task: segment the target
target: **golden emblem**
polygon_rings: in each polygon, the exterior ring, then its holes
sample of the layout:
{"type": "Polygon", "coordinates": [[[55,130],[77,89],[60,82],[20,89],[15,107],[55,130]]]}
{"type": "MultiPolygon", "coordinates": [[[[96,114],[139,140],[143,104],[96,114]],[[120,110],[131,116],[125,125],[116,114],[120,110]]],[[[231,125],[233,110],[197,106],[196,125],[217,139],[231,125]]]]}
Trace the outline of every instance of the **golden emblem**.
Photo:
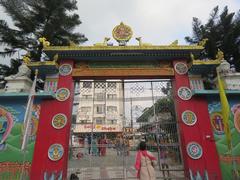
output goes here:
{"type": "Polygon", "coordinates": [[[133,34],[132,30],[130,26],[126,25],[122,22],[121,21],[120,25],[118,25],[113,29],[112,34],[114,39],[119,42],[124,41],[126,42],[130,40],[133,34]]]}

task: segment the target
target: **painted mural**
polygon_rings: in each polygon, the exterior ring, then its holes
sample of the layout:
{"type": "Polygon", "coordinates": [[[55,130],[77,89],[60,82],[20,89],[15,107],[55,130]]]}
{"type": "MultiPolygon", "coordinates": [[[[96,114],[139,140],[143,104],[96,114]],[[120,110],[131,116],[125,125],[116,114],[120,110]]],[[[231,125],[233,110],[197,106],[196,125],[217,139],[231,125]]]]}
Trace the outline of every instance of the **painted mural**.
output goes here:
{"type": "MultiPolygon", "coordinates": [[[[30,171],[34,148],[39,117],[40,111],[40,104],[34,104],[33,109],[32,116],[32,120],[30,128],[28,144],[25,152],[21,152],[21,148],[23,137],[23,132],[24,128],[23,124],[26,107],[26,100],[19,99],[14,102],[14,104],[10,103],[0,103],[0,164],[1,162],[0,173],[1,177],[8,174],[15,174],[21,172],[22,170],[26,171],[30,171]],[[9,172],[4,172],[7,167],[9,172]]],[[[16,175],[14,177],[18,179],[16,175]]],[[[10,101],[5,101],[8,102],[10,101]]]]}
{"type": "Polygon", "coordinates": [[[240,174],[240,100],[237,100],[233,98],[229,98],[229,103],[231,110],[229,122],[232,139],[232,151],[229,151],[227,145],[226,137],[224,132],[223,117],[222,119],[221,109],[221,105],[219,101],[220,100],[213,99],[209,99],[209,104],[208,106],[210,117],[212,128],[214,135],[215,140],[217,149],[219,156],[220,164],[222,172],[223,179],[227,179],[225,180],[231,179],[238,174],[240,174]]]}

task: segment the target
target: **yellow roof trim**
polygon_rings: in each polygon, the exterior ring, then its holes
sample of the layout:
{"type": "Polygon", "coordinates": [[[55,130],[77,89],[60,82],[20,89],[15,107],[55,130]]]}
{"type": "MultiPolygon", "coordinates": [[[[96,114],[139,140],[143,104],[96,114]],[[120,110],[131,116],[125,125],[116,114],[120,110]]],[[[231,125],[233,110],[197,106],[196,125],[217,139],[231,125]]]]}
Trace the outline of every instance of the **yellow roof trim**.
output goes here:
{"type": "Polygon", "coordinates": [[[200,60],[193,60],[193,65],[205,65],[218,64],[216,65],[221,64],[221,61],[219,60],[206,60],[208,61],[200,60]]]}
{"type": "Polygon", "coordinates": [[[34,66],[49,65],[50,67],[50,65],[58,67],[58,63],[55,61],[46,61],[40,62],[41,61],[37,62],[30,62],[26,65],[30,67],[33,66],[34,68],[34,66]]]}
{"type": "Polygon", "coordinates": [[[196,45],[178,45],[174,46],[162,45],[156,46],[151,45],[147,46],[49,46],[44,48],[45,51],[57,51],[57,50],[61,51],[82,50],[82,51],[86,50],[200,50],[204,49],[204,47],[196,45]]]}

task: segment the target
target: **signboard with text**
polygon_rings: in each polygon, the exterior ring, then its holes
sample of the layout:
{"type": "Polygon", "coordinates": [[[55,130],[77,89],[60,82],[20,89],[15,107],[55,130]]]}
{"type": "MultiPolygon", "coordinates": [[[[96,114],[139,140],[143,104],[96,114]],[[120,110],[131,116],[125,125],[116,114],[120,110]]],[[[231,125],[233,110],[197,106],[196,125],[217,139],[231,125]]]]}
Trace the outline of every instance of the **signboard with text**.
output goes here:
{"type": "Polygon", "coordinates": [[[118,125],[102,125],[98,124],[100,125],[84,124],[76,124],[74,128],[73,132],[78,133],[88,133],[92,132],[92,128],[93,130],[93,132],[122,132],[122,126],[118,125]]]}

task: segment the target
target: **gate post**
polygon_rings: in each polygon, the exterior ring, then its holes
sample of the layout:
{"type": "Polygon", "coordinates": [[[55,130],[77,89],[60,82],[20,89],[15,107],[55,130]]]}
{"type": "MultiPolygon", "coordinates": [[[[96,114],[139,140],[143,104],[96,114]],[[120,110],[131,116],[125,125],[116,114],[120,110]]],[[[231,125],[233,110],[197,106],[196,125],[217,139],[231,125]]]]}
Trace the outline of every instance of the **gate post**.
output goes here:
{"type": "Polygon", "coordinates": [[[175,60],[173,63],[175,73],[175,77],[173,81],[173,90],[175,102],[176,110],[176,115],[178,123],[181,146],[185,172],[185,177],[189,177],[190,169],[194,176],[199,172],[203,178],[205,172],[207,172],[210,179],[221,179],[221,173],[219,163],[218,155],[211,127],[210,117],[208,111],[208,105],[207,101],[205,97],[200,97],[192,96],[189,79],[187,72],[183,73],[179,72],[176,67],[176,64],[187,65],[187,61],[179,61],[175,60]],[[197,120],[194,124],[183,122],[184,114],[186,115],[186,111],[192,113],[191,120],[197,120]]]}
{"type": "Polygon", "coordinates": [[[62,176],[62,179],[67,179],[67,167],[68,159],[69,139],[71,124],[72,106],[74,94],[74,86],[72,77],[71,73],[73,66],[73,61],[69,60],[62,60],[60,64],[62,68],[63,73],[59,73],[58,86],[55,100],[45,100],[41,103],[41,107],[40,116],[37,134],[32,164],[30,179],[37,180],[42,180],[46,177],[48,180],[53,174],[56,179],[62,176]],[[64,63],[65,67],[62,66],[64,63]],[[55,119],[55,121],[51,120],[55,119]]]}

